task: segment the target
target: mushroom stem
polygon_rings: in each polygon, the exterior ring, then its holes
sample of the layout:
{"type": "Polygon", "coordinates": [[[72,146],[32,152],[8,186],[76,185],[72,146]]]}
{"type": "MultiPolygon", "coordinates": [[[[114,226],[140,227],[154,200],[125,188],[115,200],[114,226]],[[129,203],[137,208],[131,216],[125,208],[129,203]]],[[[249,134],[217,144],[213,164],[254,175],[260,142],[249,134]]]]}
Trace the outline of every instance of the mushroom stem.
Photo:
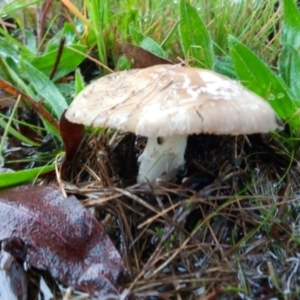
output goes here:
{"type": "Polygon", "coordinates": [[[146,181],[155,182],[160,176],[165,175],[172,175],[169,173],[175,172],[179,166],[183,165],[185,161],[184,158],[188,135],[178,135],[176,136],[159,138],[157,137],[148,137],[147,144],[142,154],[139,156],[138,161],[140,165],[139,170],[137,181],[142,182],[146,181]]]}

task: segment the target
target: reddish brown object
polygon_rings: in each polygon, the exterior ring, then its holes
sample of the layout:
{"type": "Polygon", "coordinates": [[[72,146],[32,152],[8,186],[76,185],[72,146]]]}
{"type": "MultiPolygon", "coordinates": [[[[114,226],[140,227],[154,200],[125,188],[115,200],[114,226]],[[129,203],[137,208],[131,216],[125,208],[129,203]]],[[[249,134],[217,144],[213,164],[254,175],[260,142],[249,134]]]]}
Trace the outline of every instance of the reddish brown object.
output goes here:
{"type": "Polygon", "coordinates": [[[26,275],[21,265],[16,261],[12,255],[5,251],[0,251],[0,299],[10,299],[27,300],[27,280],[26,275]]]}
{"type": "Polygon", "coordinates": [[[24,242],[19,238],[14,237],[10,237],[12,238],[5,239],[1,241],[1,250],[5,251],[11,255],[15,258],[20,258],[24,261],[26,258],[26,251],[24,242]]]}
{"type": "Polygon", "coordinates": [[[131,68],[145,68],[150,67],[155,65],[166,64],[174,64],[173,62],[157,56],[154,54],[140,47],[127,43],[122,43],[121,45],[121,49],[124,54],[126,57],[131,63],[131,68]]]}
{"type": "Polygon", "coordinates": [[[72,161],[79,147],[83,137],[84,131],[84,127],[82,124],[78,124],[72,123],[65,118],[65,112],[67,111],[64,111],[60,119],[59,126],[60,133],[64,144],[65,150],[65,156],[61,166],[62,169],[66,163],[72,161]]]}
{"type": "Polygon", "coordinates": [[[26,250],[26,261],[37,268],[49,271],[53,277],[61,282],[98,297],[103,297],[109,294],[117,295],[123,290],[116,282],[118,276],[125,266],[122,259],[102,227],[87,209],[73,196],[64,198],[61,193],[56,187],[46,186],[23,186],[12,189],[0,190],[0,240],[15,237],[20,239],[24,242],[26,250]]]}

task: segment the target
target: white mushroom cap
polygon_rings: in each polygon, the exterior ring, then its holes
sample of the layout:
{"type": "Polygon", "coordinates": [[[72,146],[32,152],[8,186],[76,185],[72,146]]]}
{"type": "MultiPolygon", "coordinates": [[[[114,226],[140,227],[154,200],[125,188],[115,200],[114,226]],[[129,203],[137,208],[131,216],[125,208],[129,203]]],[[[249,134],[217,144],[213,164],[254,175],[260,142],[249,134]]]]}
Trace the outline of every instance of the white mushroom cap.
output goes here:
{"type": "Polygon", "coordinates": [[[105,76],[94,82],[82,91],[75,99],[66,113],[66,117],[69,121],[96,127],[109,127],[133,132],[148,137],[148,141],[143,153],[137,158],[140,165],[137,181],[142,182],[146,180],[153,182],[163,175],[174,176],[176,169],[184,163],[184,156],[188,135],[201,133],[238,135],[239,134],[265,133],[282,127],[281,123],[269,103],[260,97],[249,91],[237,82],[211,71],[175,65],[158,65],[149,68],[124,71],[105,76]],[[163,137],[163,142],[159,143],[156,137],[163,137]]]}
{"type": "Polygon", "coordinates": [[[238,82],[209,70],[193,68],[177,65],[157,65],[152,67],[118,72],[103,77],[95,81],[83,90],[75,99],[67,111],[66,117],[69,121],[96,127],[106,127],[119,129],[150,137],[196,134],[203,133],[236,135],[241,134],[264,133],[282,128],[282,124],[268,102],[245,88],[238,82]]]}

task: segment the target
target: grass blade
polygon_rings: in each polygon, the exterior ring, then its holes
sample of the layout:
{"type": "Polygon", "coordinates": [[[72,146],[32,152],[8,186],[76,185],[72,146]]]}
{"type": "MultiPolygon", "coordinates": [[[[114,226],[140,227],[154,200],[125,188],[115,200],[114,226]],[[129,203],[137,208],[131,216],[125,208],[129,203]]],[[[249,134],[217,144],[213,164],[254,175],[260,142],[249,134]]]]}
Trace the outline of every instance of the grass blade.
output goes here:
{"type": "Polygon", "coordinates": [[[134,28],[132,27],[131,26],[130,30],[134,43],[134,44],[138,45],[142,48],[158,56],[163,58],[167,58],[167,56],[161,46],[152,39],[146,36],[134,28]]]}
{"type": "MultiPolygon", "coordinates": [[[[1,113],[0,115],[0,127],[4,128],[3,129],[7,128],[9,134],[24,143],[33,146],[39,146],[41,145],[37,143],[33,141],[32,141],[25,136],[23,135],[12,127],[13,126],[8,126],[8,123],[4,121],[3,115],[1,113]]],[[[1,148],[0,151],[2,150],[1,148]]]]}
{"type": "Polygon", "coordinates": [[[46,166],[40,167],[24,170],[8,173],[0,173],[0,188],[2,188],[34,180],[36,177],[40,175],[48,172],[54,170],[55,166],[53,165],[48,165],[50,166],[46,166]]]}
{"type": "Polygon", "coordinates": [[[181,39],[181,45],[186,59],[190,58],[194,58],[197,62],[196,66],[203,68],[213,69],[215,58],[213,48],[213,44],[209,33],[203,21],[199,15],[196,9],[192,6],[185,0],[180,0],[180,7],[179,11],[180,15],[179,31],[181,39]]]}
{"type": "Polygon", "coordinates": [[[295,98],[300,99],[300,87],[299,83],[300,79],[299,77],[300,73],[300,56],[298,51],[292,46],[288,44],[285,44],[280,54],[279,61],[279,67],[281,76],[285,82],[290,88],[292,93],[295,98]]]}
{"type": "Polygon", "coordinates": [[[26,61],[24,61],[24,66],[28,77],[31,84],[34,88],[37,94],[41,96],[46,103],[53,111],[57,118],[59,118],[64,110],[68,107],[66,99],[62,95],[52,81],[47,77],[40,71],[26,61]]]}
{"type": "Polygon", "coordinates": [[[85,82],[83,77],[82,74],[81,74],[79,69],[76,69],[75,72],[75,95],[77,95],[83,90],[85,86],[85,82]]]}
{"type": "MultiPolygon", "coordinates": [[[[296,110],[295,104],[289,95],[288,88],[280,78],[268,68],[268,66],[262,61],[248,48],[236,40],[233,36],[229,36],[229,46],[232,60],[239,78],[245,86],[265,99],[269,100],[272,106],[280,117],[286,120],[292,117],[296,110]]],[[[294,125],[296,126],[300,125],[298,120],[294,125]]]]}
{"type": "MultiPolygon", "coordinates": [[[[58,68],[53,78],[53,82],[60,78],[68,74],[78,67],[79,64],[85,59],[85,55],[88,49],[84,46],[78,45],[72,45],[64,47],[59,63],[58,68]],[[76,53],[73,49],[77,50],[76,53]]],[[[31,63],[35,68],[44,73],[44,75],[49,76],[53,68],[53,63],[57,57],[58,49],[57,49],[43,55],[34,57],[31,63]]]]}
{"type": "Polygon", "coordinates": [[[284,21],[281,34],[281,40],[282,44],[288,44],[292,45],[298,52],[300,49],[300,13],[295,3],[295,1],[291,0],[283,0],[284,6],[284,21]]]}

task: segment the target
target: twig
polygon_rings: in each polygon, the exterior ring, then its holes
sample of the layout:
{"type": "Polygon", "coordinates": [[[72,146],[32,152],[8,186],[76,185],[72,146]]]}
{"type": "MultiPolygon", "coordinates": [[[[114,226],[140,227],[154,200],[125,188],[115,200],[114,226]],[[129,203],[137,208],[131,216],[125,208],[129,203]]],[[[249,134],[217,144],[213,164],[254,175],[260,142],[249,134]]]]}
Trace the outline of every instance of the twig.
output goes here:
{"type": "Polygon", "coordinates": [[[65,42],[66,41],[65,36],[62,36],[60,42],[57,55],[56,58],[56,59],[51,72],[49,76],[49,79],[52,80],[56,72],[59,65],[62,54],[64,48],[65,42]]]}

